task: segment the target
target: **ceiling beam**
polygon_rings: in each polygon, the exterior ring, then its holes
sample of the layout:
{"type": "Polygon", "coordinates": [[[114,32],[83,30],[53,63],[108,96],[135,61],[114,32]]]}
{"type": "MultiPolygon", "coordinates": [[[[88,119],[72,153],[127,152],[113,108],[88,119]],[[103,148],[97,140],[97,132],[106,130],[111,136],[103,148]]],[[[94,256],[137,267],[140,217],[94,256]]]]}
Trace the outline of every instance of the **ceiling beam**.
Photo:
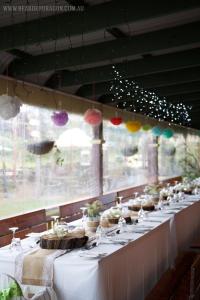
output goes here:
{"type": "MultiPolygon", "coordinates": [[[[195,103],[198,104],[198,100],[200,99],[200,92],[193,92],[195,93],[184,94],[174,95],[166,97],[168,102],[176,103],[181,102],[182,102],[189,105],[195,105],[195,103]]],[[[123,101],[120,99],[113,102],[112,99],[112,95],[108,95],[103,95],[97,100],[105,104],[110,104],[114,106],[117,104],[120,104],[124,102],[125,101],[128,103],[130,103],[134,101],[128,97],[123,99],[123,101]]]]}
{"type": "Polygon", "coordinates": [[[167,100],[173,102],[178,102],[180,101],[184,103],[191,104],[189,103],[194,103],[194,106],[196,102],[197,104],[200,98],[200,92],[193,92],[195,93],[186,94],[172,95],[167,97],[167,100]]]}
{"type": "MultiPolygon", "coordinates": [[[[197,81],[198,82],[194,82],[181,84],[170,86],[161,87],[155,88],[151,91],[153,91],[157,94],[161,96],[166,96],[166,97],[171,95],[175,95],[186,94],[185,96],[186,98],[188,93],[189,94],[195,92],[200,92],[200,81],[197,81]]],[[[198,79],[200,80],[200,78],[198,79]]]]}
{"type": "Polygon", "coordinates": [[[126,34],[118,28],[116,27],[112,27],[114,28],[107,28],[106,31],[112,35],[114,37],[118,39],[120,38],[124,38],[127,37],[127,34],[126,34]]]}
{"type": "Polygon", "coordinates": [[[172,28],[161,30],[127,38],[120,38],[116,40],[99,43],[83,47],[80,47],[34,56],[29,59],[15,60],[10,68],[10,72],[15,76],[37,73],[54,70],[66,69],[75,66],[82,66],[94,63],[107,61],[109,60],[126,58],[131,56],[132,58],[144,55],[144,54],[173,48],[176,48],[176,52],[179,47],[183,50],[184,45],[187,49],[190,47],[195,47],[200,45],[199,35],[200,29],[200,21],[172,28]]]}
{"type": "MultiPolygon", "coordinates": [[[[116,67],[123,77],[129,78],[146,75],[175,70],[198,66],[200,66],[200,47],[199,49],[191,50],[168,54],[151,57],[115,64],[116,67]]],[[[63,73],[61,84],[60,86],[67,86],[80,85],[92,83],[109,81],[114,79],[114,75],[112,71],[112,64],[104,66],[97,67],[76,71],[63,73]]]]}
{"type": "MultiPolygon", "coordinates": [[[[129,79],[137,83],[142,87],[146,89],[154,88],[162,86],[174,85],[188,82],[192,82],[199,81],[200,79],[200,67],[195,67],[197,68],[190,68],[174,71],[149,75],[143,77],[139,77],[131,78],[129,79]]],[[[102,82],[95,84],[95,93],[96,95],[100,95],[109,93],[109,90],[112,82],[102,82]]],[[[90,98],[93,94],[93,85],[89,84],[88,85],[84,85],[80,87],[76,94],[83,97],[90,98]]],[[[58,81],[54,87],[54,88],[58,87],[58,81]]]]}
{"type": "Polygon", "coordinates": [[[131,0],[125,1],[112,1],[97,5],[91,6],[82,11],[69,12],[61,14],[58,14],[44,18],[39,19],[3,27],[0,30],[1,43],[0,44],[0,50],[7,50],[23,46],[29,44],[39,43],[55,39],[63,38],[66,36],[79,35],[85,33],[116,26],[124,23],[141,21],[175,13],[199,7],[199,0],[177,0],[169,5],[166,1],[159,1],[155,0],[149,1],[141,0],[136,2],[131,0]]]}

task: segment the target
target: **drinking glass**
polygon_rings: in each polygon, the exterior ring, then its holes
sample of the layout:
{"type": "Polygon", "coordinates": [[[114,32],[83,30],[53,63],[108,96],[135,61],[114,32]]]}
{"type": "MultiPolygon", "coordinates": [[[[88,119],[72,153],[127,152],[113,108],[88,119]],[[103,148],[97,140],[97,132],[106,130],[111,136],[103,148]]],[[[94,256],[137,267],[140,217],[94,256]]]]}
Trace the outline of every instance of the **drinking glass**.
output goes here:
{"type": "Polygon", "coordinates": [[[100,224],[97,228],[96,233],[96,245],[99,246],[102,241],[103,233],[102,227],[100,224]]]}
{"type": "Polygon", "coordinates": [[[59,216],[52,216],[53,222],[53,232],[56,233],[56,229],[58,225],[58,222],[59,216]]]}
{"type": "Polygon", "coordinates": [[[164,208],[164,204],[162,200],[159,200],[158,205],[157,204],[158,209],[163,210],[164,208]]]}
{"type": "Polygon", "coordinates": [[[118,224],[119,230],[120,228],[120,233],[126,232],[127,225],[126,224],[126,220],[121,216],[119,219],[118,224]]]}
{"type": "Polygon", "coordinates": [[[8,229],[11,231],[12,231],[12,238],[10,246],[9,245],[10,250],[16,250],[17,244],[17,240],[15,236],[16,231],[20,228],[17,227],[12,227],[8,229]]]}
{"type": "Polygon", "coordinates": [[[122,201],[123,197],[121,196],[119,196],[117,197],[118,201],[117,205],[120,209],[122,206],[122,201]]]}
{"type": "Polygon", "coordinates": [[[85,227],[85,225],[87,218],[86,211],[87,213],[87,207],[81,207],[80,209],[82,212],[82,226],[85,227]]]}
{"type": "Polygon", "coordinates": [[[139,193],[138,192],[134,192],[134,198],[136,199],[137,198],[139,193]]]}
{"type": "Polygon", "coordinates": [[[139,211],[138,210],[138,214],[139,220],[142,220],[144,216],[143,203],[141,200],[141,207],[139,211]]]}

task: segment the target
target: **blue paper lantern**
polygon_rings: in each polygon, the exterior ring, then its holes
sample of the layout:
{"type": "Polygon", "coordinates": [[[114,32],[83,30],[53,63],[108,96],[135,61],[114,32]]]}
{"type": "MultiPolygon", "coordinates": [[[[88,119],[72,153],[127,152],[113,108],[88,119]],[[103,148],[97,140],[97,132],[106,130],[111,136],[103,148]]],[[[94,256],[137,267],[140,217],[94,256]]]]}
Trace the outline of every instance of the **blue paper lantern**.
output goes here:
{"type": "Polygon", "coordinates": [[[162,134],[165,138],[169,139],[169,138],[173,137],[174,133],[172,129],[168,128],[166,130],[165,128],[162,134]]]}
{"type": "Polygon", "coordinates": [[[151,131],[152,131],[153,136],[157,137],[161,136],[161,135],[163,131],[163,129],[158,126],[154,126],[151,131]]]}

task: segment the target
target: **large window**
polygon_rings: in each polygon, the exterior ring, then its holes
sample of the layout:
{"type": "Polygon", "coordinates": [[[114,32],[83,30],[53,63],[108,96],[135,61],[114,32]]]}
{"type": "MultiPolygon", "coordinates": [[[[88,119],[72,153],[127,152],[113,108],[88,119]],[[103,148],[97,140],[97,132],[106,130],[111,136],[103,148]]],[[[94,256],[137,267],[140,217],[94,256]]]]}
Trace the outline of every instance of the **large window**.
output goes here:
{"type": "Polygon", "coordinates": [[[65,126],[61,127],[55,126],[51,119],[52,111],[50,110],[38,108],[27,105],[23,105],[21,112],[17,117],[11,120],[7,121],[0,120],[0,218],[21,213],[38,208],[47,207],[65,202],[82,199],[99,194],[98,175],[94,162],[98,153],[97,145],[92,143],[93,137],[93,132],[92,127],[83,122],[83,117],[79,115],[69,114],[69,121],[65,126]],[[54,147],[48,154],[42,155],[36,155],[29,151],[36,150],[39,143],[47,140],[57,141],[60,152],[54,147]]]}
{"type": "MultiPolygon", "coordinates": [[[[176,133],[171,139],[153,137],[150,130],[145,132],[141,130],[136,133],[129,132],[124,124],[117,126],[112,125],[110,121],[104,119],[102,136],[104,143],[99,143],[101,132],[84,122],[83,115],[69,113],[69,122],[64,126],[56,126],[51,119],[52,110],[27,105],[23,105],[20,114],[16,117],[7,121],[0,119],[0,218],[22,213],[36,209],[58,205],[100,195],[101,192],[106,193],[156,181],[158,173],[160,180],[181,175],[185,172],[184,168],[186,148],[187,143],[187,152],[192,152],[199,162],[200,137],[189,134],[186,141],[184,135],[176,133]],[[47,141],[55,141],[54,147],[46,154],[38,155],[38,145],[45,146],[47,141]],[[101,154],[101,146],[103,151],[103,160],[101,154]]],[[[198,166],[199,171],[200,175],[200,166],[198,166]]]]}

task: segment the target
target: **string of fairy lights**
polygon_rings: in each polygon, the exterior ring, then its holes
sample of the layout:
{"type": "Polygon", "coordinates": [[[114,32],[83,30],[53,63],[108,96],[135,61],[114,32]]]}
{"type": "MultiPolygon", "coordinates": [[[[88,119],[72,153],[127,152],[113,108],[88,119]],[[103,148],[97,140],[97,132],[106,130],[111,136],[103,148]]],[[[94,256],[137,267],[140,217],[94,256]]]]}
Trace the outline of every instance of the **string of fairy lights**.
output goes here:
{"type": "Polygon", "coordinates": [[[154,92],[148,91],[141,87],[135,82],[132,80],[124,79],[120,73],[113,64],[112,69],[114,74],[114,78],[111,85],[109,90],[112,95],[112,103],[118,108],[135,112],[140,113],[145,115],[156,119],[178,124],[188,126],[191,124],[191,117],[190,115],[192,107],[181,102],[174,104],[169,102],[165,97],[161,97],[155,94],[154,92]]]}

